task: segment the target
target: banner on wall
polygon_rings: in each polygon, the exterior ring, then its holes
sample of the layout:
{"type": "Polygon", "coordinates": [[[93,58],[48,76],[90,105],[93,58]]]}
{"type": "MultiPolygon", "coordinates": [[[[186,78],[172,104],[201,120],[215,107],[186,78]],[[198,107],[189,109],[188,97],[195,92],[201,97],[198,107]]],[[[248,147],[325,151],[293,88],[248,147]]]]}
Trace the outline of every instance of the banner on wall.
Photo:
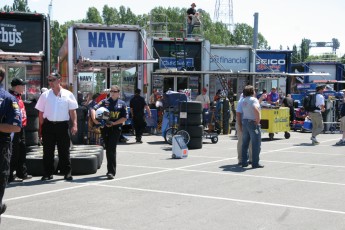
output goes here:
{"type": "Polygon", "coordinates": [[[138,32],[134,31],[122,31],[100,30],[78,30],[76,31],[80,48],[81,49],[77,49],[77,59],[79,56],[93,60],[137,60],[138,54],[138,32]]]}
{"type": "Polygon", "coordinates": [[[81,73],[78,73],[79,89],[80,92],[94,92],[94,87],[96,84],[95,78],[95,74],[92,72],[85,72],[81,73]]]}
{"type": "Polygon", "coordinates": [[[273,72],[271,71],[280,72],[286,72],[287,67],[286,69],[287,62],[286,58],[287,58],[285,53],[272,53],[267,52],[263,53],[257,53],[256,62],[256,72],[273,72]]]}
{"type": "Polygon", "coordinates": [[[249,50],[228,49],[228,48],[221,49],[217,48],[218,49],[211,49],[210,66],[210,70],[224,70],[241,71],[245,71],[243,70],[249,71],[250,62],[249,55],[249,50]]]}

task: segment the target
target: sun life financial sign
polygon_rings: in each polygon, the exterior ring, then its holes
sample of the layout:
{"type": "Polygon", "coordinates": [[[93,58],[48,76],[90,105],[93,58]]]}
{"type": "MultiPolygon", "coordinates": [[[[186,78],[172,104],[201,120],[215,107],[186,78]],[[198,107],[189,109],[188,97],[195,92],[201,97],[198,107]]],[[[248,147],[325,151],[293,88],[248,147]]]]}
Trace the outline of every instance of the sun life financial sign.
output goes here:
{"type": "Polygon", "coordinates": [[[80,50],[77,51],[77,57],[81,56],[85,58],[89,58],[91,60],[136,60],[138,52],[138,35],[136,31],[123,31],[101,30],[77,30],[77,34],[80,46],[80,50]]]}

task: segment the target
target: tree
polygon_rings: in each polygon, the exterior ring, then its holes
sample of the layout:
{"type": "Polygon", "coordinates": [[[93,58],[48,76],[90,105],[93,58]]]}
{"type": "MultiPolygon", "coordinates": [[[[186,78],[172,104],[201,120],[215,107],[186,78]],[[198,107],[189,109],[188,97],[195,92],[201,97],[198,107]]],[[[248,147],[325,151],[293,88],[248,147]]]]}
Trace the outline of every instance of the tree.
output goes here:
{"type": "Polygon", "coordinates": [[[14,4],[13,2],[12,7],[7,5],[5,5],[2,9],[1,7],[1,11],[9,12],[13,11],[24,12],[30,12],[30,10],[28,6],[27,5],[27,1],[25,0],[14,0],[14,4]]]}
{"type": "Polygon", "coordinates": [[[99,12],[96,7],[89,7],[89,8],[86,14],[86,19],[83,20],[84,23],[96,23],[103,24],[103,21],[101,16],[99,12]]]}
{"type": "Polygon", "coordinates": [[[340,41],[339,43],[338,39],[334,38],[332,38],[333,46],[334,47],[332,47],[334,52],[336,52],[337,48],[338,50],[340,46],[340,41]]]}
{"type": "Polygon", "coordinates": [[[108,5],[105,5],[103,8],[102,16],[103,20],[106,25],[110,25],[118,23],[120,21],[118,12],[116,8],[109,7],[108,5]]]}
{"type": "MultiPolygon", "coordinates": [[[[253,45],[253,41],[254,31],[253,27],[252,27],[247,24],[243,23],[240,23],[236,24],[233,36],[234,36],[234,45],[253,45]]],[[[265,39],[261,33],[259,33],[258,36],[258,48],[261,49],[266,49],[268,48],[268,44],[266,39],[265,39]]]]}
{"type": "Polygon", "coordinates": [[[303,38],[302,40],[301,47],[301,61],[304,62],[307,58],[309,55],[309,46],[311,42],[311,41],[312,40],[303,38]]]}
{"type": "Polygon", "coordinates": [[[293,45],[292,59],[292,63],[296,63],[300,62],[300,55],[299,53],[296,45],[293,45]]]}

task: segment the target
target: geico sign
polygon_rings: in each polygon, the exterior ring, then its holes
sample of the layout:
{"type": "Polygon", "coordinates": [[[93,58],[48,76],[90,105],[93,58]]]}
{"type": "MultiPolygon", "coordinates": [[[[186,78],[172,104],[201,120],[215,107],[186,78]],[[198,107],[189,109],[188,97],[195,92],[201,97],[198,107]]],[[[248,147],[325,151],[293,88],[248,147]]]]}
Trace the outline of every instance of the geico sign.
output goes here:
{"type": "Polygon", "coordinates": [[[256,62],[257,65],[261,64],[270,65],[285,65],[286,62],[285,59],[257,59],[256,62]]]}

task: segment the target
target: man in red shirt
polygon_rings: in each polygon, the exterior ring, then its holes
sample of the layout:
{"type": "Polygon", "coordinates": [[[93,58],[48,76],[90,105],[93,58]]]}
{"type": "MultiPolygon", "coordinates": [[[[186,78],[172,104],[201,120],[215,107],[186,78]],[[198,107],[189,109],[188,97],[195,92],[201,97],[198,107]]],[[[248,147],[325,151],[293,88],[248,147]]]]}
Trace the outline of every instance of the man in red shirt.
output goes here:
{"type": "Polygon", "coordinates": [[[10,174],[8,182],[21,182],[24,180],[33,178],[27,173],[26,160],[26,155],[25,132],[25,127],[27,124],[27,119],[25,107],[24,103],[21,97],[25,89],[26,82],[19,78],[14,78],[11,82],[11,87],[12,87],[9,91],[17,100],[21,112],[22,120],[22,128],[20,132],[14,133],[12,143],[12,152],[10,164],[10,174]],[[16,175],[14,175],[14,171],[16,171],[16,175]]]}

